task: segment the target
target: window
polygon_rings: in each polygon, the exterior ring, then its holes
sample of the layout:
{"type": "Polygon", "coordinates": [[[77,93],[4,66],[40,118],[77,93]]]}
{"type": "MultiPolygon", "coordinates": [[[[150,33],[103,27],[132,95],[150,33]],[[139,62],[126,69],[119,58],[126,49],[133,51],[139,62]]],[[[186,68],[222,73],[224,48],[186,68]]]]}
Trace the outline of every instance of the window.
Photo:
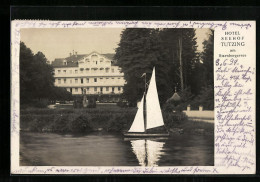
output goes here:
{"type": "Polygon", "coordinates": [[[106,87],[106,91],[109,91],[109,87],[106,87]]]}
{"type": "Polygon", "coordinates": [[[58,79],[58,84],[61,84],[61,79],[58,79]]]}
{"type": "Polygon", "coordinates": [[[108,80],[110,78],[105,78],[108,80]]]}
{"type": "Polygon", "coordinates": [[[86,68],[86,73],[89,73],[89,68],[86,68]]]}
{"type": "Polygon", "coordinates": [[[119,76],[118,79],[121,79],[119,76]]]}
{"type": "Polygon", "coordinates": [[[80,68],[80,73],[83,74],[83,72],[84,68],[80,68]]]}
{"type": "Polygon", "coordinates": [[[75,92],[78,92],[78,88],[75,88],[75,92]]]}
{"type": "Polygon", "coordinates": [[[97,91],[97,87],[94,87],[94,91],[97,91]]]}
{"type": "Polygon", "coordinates": [[[75,79],[75,83],[78,83],[78,79],[75,79]]]}
{"type": "Polygon", "coordinates": [[[93,55],[92,54],[91,59],[93,62],[94,63],[98,58],[98,56],[97,55],[93,55]]]}
{"type": "Polygon", "coordinates": [[[112,73],[114,73],[114,69],[113,68],[111,69],[112,73]]]}
{"type": "Polygon", "coordinates": [[[96,62],[96,66],[98,64],[97,60],[96,62]]]}
{"type": "Polygon", "coordinates": [[[97,78],[94,78],[94,82],[97,82],[97,78]]]}
{"type": "Polygon", "coordinates": [[[66,79],[64,79],[64,85],[66,83],[66,79]]]}
{"type": "Polygon", "coordinates": [[[97,68],[92,68],[91,71],[92,73],[96,73],[97,72],[97,68]]]}
{"type": "Polygon", "coordinates": [[[58,70],[59,75],[61,71],[62,70],[58,70]]]}
{"type": "Polygon", "coordinates": [[[106,68],[106,73],[110,72],[109,71],[109,68],[106,68]]]}
{"type": "Polygon", "coordinates": [[[78,72],[78,70],[75,70],[75,74],[79,73],[78,72]]]}
{"type": "Polygon", "coordinates": [[[86,82],[89,83],[89,78],[86,78],[86,82]]]}
{"type": "Polygon", "coordinates": [[[104,81],[103,80],[103,78],[100,78],[100,82],[104,81]]]}
{"type": "Polygon", "coordinates": [[[86,90],[89,91],[89,87],[87,87],[86,90]]]}
{"type": "Polygon", "coordinates": [[[121,91],[121,87],[118,87],[118,91],[121,91]]]}
{"type": "Polygon", "coordinates": [[[81,78],[81,84],[83,84],[83,78],[81,78]]]}
{"type": "Polygon", "coordinates": [[[66,70],[63,70],[63,73],[66,74],[66,70]]]}
{"type": "Polygon", "coordinates": [[[70,92],[72,93],[72,88],[70,88],[70,92]]]}
{"type": "Polygon", "coordinates": [[[103,92],[103,87],[100,87],[100,91],[103,92]]]}
{"type": "Polygon", "coordinates": [[[114,87],[112,87],[112,92],[114,92],[114,87]]]}

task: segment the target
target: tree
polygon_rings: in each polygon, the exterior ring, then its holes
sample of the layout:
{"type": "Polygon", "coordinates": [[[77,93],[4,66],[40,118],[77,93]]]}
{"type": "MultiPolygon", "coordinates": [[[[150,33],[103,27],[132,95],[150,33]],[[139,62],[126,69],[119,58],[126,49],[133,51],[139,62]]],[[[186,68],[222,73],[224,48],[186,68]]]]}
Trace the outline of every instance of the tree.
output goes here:
{"type": "Polygon", "coordinates": [[[169,92],[168,75],[167,76],[168,70],[169,60],[166,59],[166,54],[163,49],[159,35],[159,30],[154,29],[138,28],[133,28],[129,29],[125,29],[121,35],[121,39],[116,52],[115,58],[117,61],[117,65],[122,68],[122,72],[124,72],[124,77],[127,83],[124,87],[124,95],[129,102],[134,103],[142,98],[144,90],[144,82],[141,76],[143,73],[147,73],[147,80],[150,79],[153,67],[157,68],[156,69],[156,80],[160,102],[164,103],[169,96],[169,92]]]}
{"type": "Polygon", "coordinates": [[[206,109],[213,110],[214,108],[214,82],[213,67],[214,63],[213,56],[214,36],[214,32],[215,31],[211,30],[210,31],[208,39],[203,42],[203,46],[204,50],[201,54],[201,58],[200,58],[202,62],[198,62],[196,68],[198,73],[196,79],[200,80],[200,83],[198,80],[196,84],[200,86],[200,90],[199,92],[193,101],[192,105],[197,108],[200,104],[201,105],[206,109]]]}
{"type": "Polygon", "coordinates": [[[192,92],[197,92],[193,86],[194,81],[193,79],[195,74],[194,69],[198,54],[197,53],[197,43],[194,29],[167,29],[169,28],[160,30],[160,35],[164,48],[167,53],[167,59],[169,59],[171,64],[169,65],[170,69],[169,74],[171,82],[170,81],[171,90],[173,91],[176,85],[180,90],[184,90],[185,88],[190,87],[192,92]]]}
{"type": "Polygon", "coordinates": [[[25,103],[32,99],[34,92],[35,84],[32,79],[32,73],[34,70],[34,65],[32,64],[34,60],[34,56],[32,52],[29,48],[27,48],[23,42],[21,42],[20,47],[20,93],[21,103],[25,103]]]}
{"type": "Polygon", "coordinates": [[[42,52],[38,52],[38,53],[34,55],[34,64],[35,66],[33,74],[34,82],[38,84],[36,85],[35,90],[36,94],[37,92],[37,97],[40,98],[49,98],[49,92],[53,86],[54,85],[53,68],[52,69],[51,65],[47,64],[47,60],[45,56],[42,52]]]}
{"type": "Polygon", "coordinates": [[[214,31],[212,30],[210,30],[209,38],[203,42],[203,46],[204,50],[202,54],[202,58],[204,70],[203,70],[205,82],[204,81],[204,86],[206,87],[210,85],[214,85],[213,64],[214,60],[213,59],[214,41],[214,31]]]}
{"type": "Polygon", "coordinates": [[[36,100],[49,99],[55,100],[59,98],[66,100],[63,98],[71,98],[71,95],[72,94],[61,88],[55,87],[54,84],[53,69],[51,65],[47,64],[47,60],[45,56],[41,51],[34,55],[30,49],[26,47],[26,46],[22,41],[20,44],[20,94],[21,104],[30,104],[36,100]]]}
{"type": "Polygon", "coordinates": [[[202,88],[200,94],[193,100],[192,105],[197,108],[201,105],[203,106],[204,110],[214,110],[214,87],[213,85],[209,85],[207,86],[202,88]]]}
{"type": "Polygon", "coordinates": [[[70,91],[69,93],[65,88],[57,87],[52,87],[51,91],[50,92],[49,98],[54,101],[57,100],[61,100],[65,101],[66,100],[70,100],[72,99],[72,95],[70,91]]]}

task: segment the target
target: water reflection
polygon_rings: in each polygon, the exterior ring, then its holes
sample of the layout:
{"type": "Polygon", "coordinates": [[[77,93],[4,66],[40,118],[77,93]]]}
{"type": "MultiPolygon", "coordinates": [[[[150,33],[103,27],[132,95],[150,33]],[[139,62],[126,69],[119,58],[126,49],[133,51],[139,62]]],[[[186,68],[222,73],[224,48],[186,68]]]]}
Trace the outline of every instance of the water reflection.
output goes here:
{"type": "Polygon", "coordinates": [[[158,162],[162,155],[164,154],[163,149],[165,142],[159,141],[155,141],[147,139],[140,139],[136,140],[132,140],[130,141],[132,148],[133,152],[136,156],[139,162],[139,165],[144,166],[158,166],[158,162]]]}
{"type": "Polygon", "coordinates": [[[52,133],[43,133],[21,132],[20,135],[20,166],[30,166],[34,165],[39,166],[210,166],[214,165],[214,136],[186,135],[176,135],[165,138],[137,138],[128,140],[121,135],[114,133],[106,133],[94,132],[87,135],[63,135],[52,133]]]}

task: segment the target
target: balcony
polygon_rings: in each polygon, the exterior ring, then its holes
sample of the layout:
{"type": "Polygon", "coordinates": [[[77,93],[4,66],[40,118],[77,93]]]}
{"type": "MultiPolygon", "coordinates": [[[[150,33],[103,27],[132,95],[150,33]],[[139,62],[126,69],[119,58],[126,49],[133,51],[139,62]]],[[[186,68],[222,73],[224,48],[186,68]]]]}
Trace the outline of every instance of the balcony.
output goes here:
{"type": "Polygon", "coordinates": [[[109,77],[120,76],[124,76],[124,74],[119,72],[113,72],[115,73],[109,72],[108,73],[103,71],[98,70],[94,72],[89,71],[89,72],[84,71],[82,74],[80,71],[77,73],[70,73],[68,72],[64,74],[65,73],[59,73],[54,75],[54,77],[59,78],[59,77],[63,78],[67,77],[68,78],[85,77],[100,77],[105,76],[109,77]]]}
{"type": "Polygon", "coordinates": [[[98,82],[84,83],[86,82],[82,83],[71,83],[67,81],[66,83],[62,83],[58,84],[59,83],[55,82],[55,86],[62,87],[100,87],[113,86],[117,87],[115,86],[124,86],[125,82],[124,81],[118,82],[108,82],[106,83],[102,82],[98,82]]]}

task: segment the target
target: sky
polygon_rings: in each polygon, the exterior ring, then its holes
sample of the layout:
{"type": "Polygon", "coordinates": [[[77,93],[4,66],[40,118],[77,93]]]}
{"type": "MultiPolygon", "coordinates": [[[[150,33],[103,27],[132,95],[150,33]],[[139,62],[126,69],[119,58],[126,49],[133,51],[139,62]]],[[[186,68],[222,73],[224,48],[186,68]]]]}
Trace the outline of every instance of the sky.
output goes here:
{"type": "MultiPolygon", "coordinates": [[[[21,41],[25,43],[26,46],[30,48],[35,55],[39,50],[44,54],[49,61],[52,61],[56,58],[63,58],[68,57],[70,53],[74,50],[79,54],[87,54],[96,51],[103,54],[108,53],[114,53],[120,41],[120,35],[123,29],[119,28],[93,28],[61,29],[57,29],[53,28],[48,29],[35,28],[31,29],[21,29],[21,41]]],[[[198,46],[198,51],[202,51],[203,47],[202,42],[208,37],[208,33],[209,29],[196,29],[197,42],[198,46]]]]}

